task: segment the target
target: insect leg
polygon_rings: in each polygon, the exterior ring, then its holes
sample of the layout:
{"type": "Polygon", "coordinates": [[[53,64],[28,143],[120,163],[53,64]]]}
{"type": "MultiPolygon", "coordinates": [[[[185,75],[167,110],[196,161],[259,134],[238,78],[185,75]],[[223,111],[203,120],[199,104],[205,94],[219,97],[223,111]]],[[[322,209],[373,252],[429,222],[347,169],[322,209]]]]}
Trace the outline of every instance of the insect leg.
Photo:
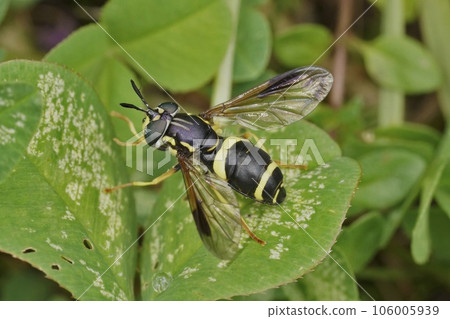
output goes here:
{"type": "Polygon", "coordinates": [[[252,239],[258,243],[264,246],[266,243],[265,241],[259,238],[251,231],[249,227],[241,215],[240,221],[241,219],[241,224],[242,226],[252,239]]]}
{"type": "Polygon", "coordinates": [[[156,185],[160,183],[171,176],[180,169],[179,165],[176,165],[161,175],[149,182],[132,182],[120,185],[110,188],[106,188],[104,191],[107,193],[109,193],[117,190],[120,189],[132,186],[152,186],[156,185]]]}
{"type": "Polygon", "coordinates": [[[121,114],[117,112],[113,111],[109,114],[113,117],[119,118],[120,119],[124,121],[128,124],[130,130],[136,138],[139,138],[137,140],[131,143],[127,142],[123,142],[119,140],[116,138],[113,139],[118,145],[123,146],[135,146],[140,144],[145,140],[145,136],[139,136],[132,121],[127,117],[122,114],[121,114]]]}
{"type": "Polygon", "coordinates": [[[129,118],[124,115],[114,111],[113,111],[109,114],[113,117],[119,118],[120,119],[124,121],[128,124],[130,131],[136,136],[138,136],[138,134],[135,127],[133,123],[129,118]]]}
{"type": "Polygon", "coordinates": [[[307,165],[299,165],[293,164],[281,163],[281,162],[277,160],[273,160],[279,167],[286,168],[292,168],[304,170],[307,170],[307,165]]]}
{"type": "Polygon", "coordinates": [[[256,141],[255,146],[262,149],[266,152],[268,152],[267,151],[263,145],[263,142],[264,144],[265,140],[260,139],[254,134],[250,132],[247,132],[240,136],[243,137],[241,138],[248,139],[252,138],[256,141]]]}
{"type": "Polygon", "coordinates": [[[145,141],[145,137],[144,136],[140,136],[135,142],[128,143],[130,142],[123,142],[116,138],[113,138],[114,142],[121,146],[135,146],[140,144],[145,141]]]}

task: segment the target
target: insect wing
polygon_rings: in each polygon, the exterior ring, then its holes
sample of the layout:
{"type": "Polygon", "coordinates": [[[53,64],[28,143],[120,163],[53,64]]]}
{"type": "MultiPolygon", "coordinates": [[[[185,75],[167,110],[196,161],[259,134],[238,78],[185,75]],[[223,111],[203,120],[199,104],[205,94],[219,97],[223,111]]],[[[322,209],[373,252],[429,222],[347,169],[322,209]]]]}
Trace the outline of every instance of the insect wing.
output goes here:
{"type": "Polygon", "coordinates": [[[252,129],[273,129],[288,125],[301,119],[308,114],[326,97],[330,90],[333,82],[333,77],[327,70],[317,67],[306,67],[295,69],[282,74],[269,80],[206,112],[200,115],[207,120],[211,120],[216,124],[221,126],[230,125],[236,123],[252,129]]]}
{"type": "Polygon", "coordinates": [[[212,174],[193,164],[191,159],[179,158],[180,165],[187,191],[188,198],[192,213],[200,236],[205,246],[216,256],[222,259],[232,259],[238,250],[238,246],[242,229],[240,221],[239,207],[234,192],[225,181],[219,179],[212,174]]]}

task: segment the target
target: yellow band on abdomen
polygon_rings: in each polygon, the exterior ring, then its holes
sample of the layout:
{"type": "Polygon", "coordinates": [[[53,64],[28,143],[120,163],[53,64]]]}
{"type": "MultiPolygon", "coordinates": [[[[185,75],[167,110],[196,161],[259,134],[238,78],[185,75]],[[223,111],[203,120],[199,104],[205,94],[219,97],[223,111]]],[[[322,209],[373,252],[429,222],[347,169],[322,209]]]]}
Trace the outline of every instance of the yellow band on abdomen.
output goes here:
{"type": "Polygon", "coordinates": [[[213,169],[216,174],[216,175],[225,180],[227,180],[226,172],[225,168],[226,160],[228,153],[228,151],[233,145],[242,140],[241,138],[235,137],[227,137],[223,142],[221,147],[216,154],[213,165],[213,169]]]}
{"type": "Polygon", "coordinates": [[[255,199],[262,201],[263,199],[262,193],[269,179],[272,175],[273,171],[278,167],[276,163],[275,162],[271,162],[267,167],[266,171],[265,171],[260,180],[254,194],[255,199]]]}

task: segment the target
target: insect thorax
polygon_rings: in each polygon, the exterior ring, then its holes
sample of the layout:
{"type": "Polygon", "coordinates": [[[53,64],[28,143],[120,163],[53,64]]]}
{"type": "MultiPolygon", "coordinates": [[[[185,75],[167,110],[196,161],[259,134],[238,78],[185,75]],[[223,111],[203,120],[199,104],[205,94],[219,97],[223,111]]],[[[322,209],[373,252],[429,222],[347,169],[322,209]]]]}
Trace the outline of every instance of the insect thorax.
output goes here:
{"type": "Polygon", "coordinates": [[[178,153],[188,155],[196,152],[204,154],[211,153],[218,145],[221,138],[205,120],[198,116],[184,113],[180,113],[173,118],[165,134],[162,139],[165,147],[169,147],[178,153]]]}

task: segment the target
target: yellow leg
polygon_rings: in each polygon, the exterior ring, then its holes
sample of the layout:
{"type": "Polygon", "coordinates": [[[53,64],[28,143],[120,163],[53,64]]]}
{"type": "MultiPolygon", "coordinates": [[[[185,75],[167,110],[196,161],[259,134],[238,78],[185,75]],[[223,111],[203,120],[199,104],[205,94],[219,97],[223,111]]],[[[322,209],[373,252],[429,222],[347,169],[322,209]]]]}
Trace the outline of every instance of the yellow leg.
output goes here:
{"type": "Polygon", "coordinates": [[[178,167],[173,167],[161,175],[149,182],[132,182],[116,186],[111,188],[107,188],[104,190],[106,193],[110,193],[119,189],[120,189],[132,186],[153,186],[158,184],[174,174],[174,173],[178,171],[178,167]]]}
{"type": "Polygon", "coordinates": [[[140,144],[145,141],[145,137],[144,136],[140,136],[136,141],[131,143],[125,142],[123,142],[117,139],[118,138],[113,138],[114,142],[121,146],[135,146],[140,144]]]}
{"type": "Polygon", "coordinates": [[[259,140],[258,137],[254,134],[250,132],[245,132],[247,133],[244,133],[241,137],[245,139],[248,139],[253,137],[254,139],[258,141],[259,140]]]}
{"type": "Polygon", "coordinates": [[[280,161],[274,160],[274,161],[279,167],[288,168],[293,168],[298,169],[307,170],[307,165],[297,165],[293,164],[281,163],[280,161]]]}
{"type": "Polygon", "coordinates": [[[263,145],[263,144],[265,140],[263,140],[259,139],[256,135],[250,132],[245,132],[241,137],[245,139],[248,139],[253,138],[255,141],[256,142],[255,145],[256,146],[262,149],[267,152],[267,151],[263,145]]]}
{"type": "Polygon", "coordinates": [[[130,130],[136,138],[139,138],[134,142],[130,143],[121,141],[116,138],[113,139],[118,145],[123,146],[135,146],[141,144],[145,139],[145,137],[139,135],[141,134],[137,133],[136,129],[132,121],[127,117],[122,114],[121,114],[117,112],[113,111],[109,114],[113,117],[115,117],[124,121],[127,123],[130,130]]]}
{"type": "Polygon", "coordinates": [[[250,236],[253,240],[260,244],[264,246],[266,243],[265,241],[259,238],[250,230],[249,226],[248,226],[242,216],[241,218],[241,224],[242,226],[245,230],[250,236]]]}
{"type": "Polygon", "coordinates": [[[117,112],[113,111],[109,114],[113,117],[119,118],[120,119],[124,121],[128,124],[130,131],[136,136],[138,136],[138,134],[134,125],[132,121],[127,117],[122,114],[121,114],[117,112]]]}

